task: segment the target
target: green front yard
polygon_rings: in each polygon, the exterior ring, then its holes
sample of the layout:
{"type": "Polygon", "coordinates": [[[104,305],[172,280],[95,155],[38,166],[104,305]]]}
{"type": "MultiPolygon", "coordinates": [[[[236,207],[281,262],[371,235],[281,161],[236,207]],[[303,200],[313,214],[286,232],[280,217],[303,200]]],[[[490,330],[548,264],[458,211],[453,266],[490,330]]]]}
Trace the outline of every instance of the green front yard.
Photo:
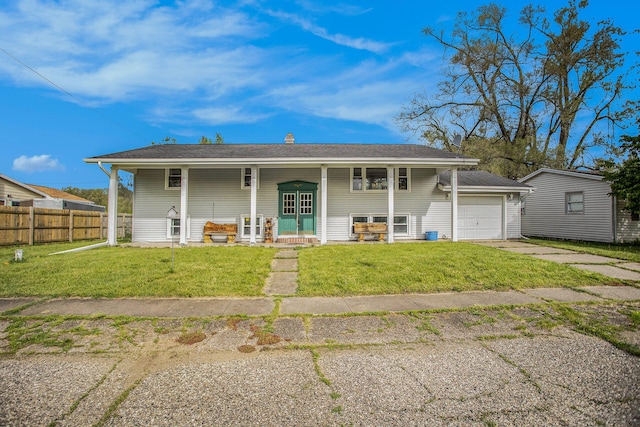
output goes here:
{"type": "MultiPolygon", "coordinates": [[[[175,248],[175,269],[171,271],[171,248],[155,248],[105,247],[80,252],[49,256],[50,253],[83,245],[78,243],[23,247],[25,261],[13,262],[15,247],[0,248],[0,296],[85,297],[175,297],[260,296],[270,269],[271,261],[278,249],[265,247],[224,246],[175,248]]],[[[299,296],[329,296],[416,293],[479,290],[501,290],[540,287],[581,286],[611,283],[613,279],[523,255],[468,243],[432,242],[426,243],[332,245],[300,249],[299,254],[299,296]]]]}

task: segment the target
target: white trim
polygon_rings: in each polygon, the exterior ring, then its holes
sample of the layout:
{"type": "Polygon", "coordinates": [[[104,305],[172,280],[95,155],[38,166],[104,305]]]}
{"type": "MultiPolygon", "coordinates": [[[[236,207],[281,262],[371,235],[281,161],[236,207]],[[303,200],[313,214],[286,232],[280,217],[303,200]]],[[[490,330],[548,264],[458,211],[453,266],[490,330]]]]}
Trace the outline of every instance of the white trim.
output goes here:
{"type": "MultiPolygon", "coordinates": [[[[181,167],[181,176],[180,199],[180,215],[181,223],[188,223],[188,218],[189,214],[188,210],[189,206],[188,201],[189,170],[187,167],[186,167],[181,167]]],[[[181,227],[180,234],[180,245],[187,245],[187,236],[188,226],[186,229],[181,227]]]]}
{"type": "Polygon", "coordinates": [[[453,243],[458,241],[458,183],[457,168],[451,168],[451,234],[453,243]]]}
{"type": "MultiPolygon", "coordinates": [[[[250,172],[250,178],[252,181],[252,177],[251,173],[252,169],[251,167],[241,167],[240,170],[241,188],[244,189],[250,189],[252,185],[245,185],[246,171],[249,170],[250,172]]],[[[258,170],[258,175],[256,178],[256,188],[258,189],[260,188],[259,169],[258,170]]]]}
{"type": "Polygon", "coordinates": [[[387,240],[388,243],[394,243],[394,234],[395,212],[395,169],[391,166],[387,166],[387,176],[388,198],[387,231],[388,229],[387,240]]]}
{"type": "MultiPolygon", "coordinates": [[[[166,218],[166,239],[170,239],[174,238],[180,235],[176,235],[172,236],[171,233],[171,222],[174,220],[180,220],[180,224],[184,223],[183,222],[180,217],[176,217],[178,218],[166,218]]],[[[191,226],[190,217],[187,217],[186,222],[186,233],[187,239],[190,239],[191,235],[191,226]]],[[[180,228],[179,233],[182,233],[182,228],[183,230],[182,224],[178,227],[180,228]]],[[[177,244],[180,241],[176,241],[177,244]]]]}
{"type": "Polygon", "coordinates": [[[257,206],[257,186],[258,166],[252,166],[251,170],[250,209],[251,210],[250,215],[250,222],[251,226],[250,233],[250,245],[256,244],[256,235],[255,230],[257,223],[256,224],[257,206]]]}
{"type": "Polygon", "coordinates": [[[541,168],[522,178],[517,181],[522,183],[542,173],[549,173],[554,174],[574,177],[595,180],[602,181],[604,176],[578,172],[576,171],[560,170],[548,168],[541,168]]]}
{"type": "Polygon", "coordinates": [[[327,192],[328,182],[328,173],[326,165],[322,165],[321,168],[321,229],[320,243],[324,245],[327,243],[327,216],[328,196],[327,192]]]}
{"type": "Polygon", "coordinates": [[[395,167],[395,172],[396,182],[395,187],[396,191],[402,192],[403,193],[407,193],[411,192],[411,168],[409,167],[402,166],[400,167],[395,167]],[[407,187],[406,189],[401,189],[399,188],[400,176],[400,169],[406,169],[407,187]]]}
{"type": "Polygon", "coordinates": [[[112,166],[109,180],[108,201],[107,239],[107,243],[111,246],[117,245],[117,223],[118,201],[118,185],[119,181],[118,176],[119,167],[112,166]]]}
{"type": "MultiPolygon", "coordinates": [[[[394,231],[393,235],[397,237],[407,237],[411,236],[411,220],[412,216],[408,213],[397,213],[397,211],[394,215],[394,231]],[[405,217],[407,221],[406,224],[407,229],[406,233],[399,233],[395,232],[395,217],[405,217]]],[[[386,222],[388,226],[388,219],[389,217],[387,213],[349,213],[349,226],[348,235],[351,239],[358,236],[353,231],[353,217],[362,217],[366,218],[366,222],[374,222],[374,217],[382,217],[386,218],[386,222]]]]}
{"type": "Polygon", "coordinates": [[[184,177],[183,176],[181,167],[166,167],[165,170],[164,189],[167,190],[180,190],[184,177]],[[172,170],[179,170],[181,171],[180,176],[180,181],[181,185],[179,186],[169,186],[170,171],[172,170]]]}
{"type": "MultiPolygon", "coordinates": [[[[240,235],[240,239],[244,239],[248,238],[251,239],[251,228],[249,234],[245,234],[245,219],[251,220],[251,214],[241,214],[240,217],[239,231],[240,235]]],[[[256,214],[255,219],[256,217],[256,222],[259,227],[259,232],[254,235],[258,238],[263,238],[264,234],[264,214],[256,214]]],[[[251,225],[248,226],[251,227],[251,225]]]]}
{"type": "Polygon", "coordinates": [[[403,193],[407,193],[411,192],[411,172],[412,168],[407,166],[395,166],[391,167],[387,166],[387,188],[383,189],[366,189],[366,183],[367,169],[384,169],[377,165],[368,165],[364,166],[350,166],[350,180],[349,184],[350,188],[350,192],[354,193],[371,192],[382,193],[388,191],[389,187],[393,186],[395,191],[398,191],[403,193]],[[355,168],[361,169],[362,173],[361,177],[362,181],[360,189],[353,189],[354,171],[355,168]],[[399,189],[400,169],[406,169],[407,189],[399,189]]]}

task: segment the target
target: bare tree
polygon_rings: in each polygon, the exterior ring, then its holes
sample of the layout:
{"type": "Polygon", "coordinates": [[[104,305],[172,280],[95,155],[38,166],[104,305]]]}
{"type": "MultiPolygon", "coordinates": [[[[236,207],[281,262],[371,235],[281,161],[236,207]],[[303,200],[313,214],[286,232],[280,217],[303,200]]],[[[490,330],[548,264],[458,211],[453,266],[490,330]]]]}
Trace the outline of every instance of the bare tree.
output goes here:
{"type": "Polygon", "coordinates": [[[460,13],[450,35],[425,27],[424,34],[440,43],[449,54],[443,80],[438,84],[438,93],[418,93],[396,118],[404,131],[418,133],[429,144],[450,149],[449,141],[456,132],[465,136],[463,153],[480,158],[482,167],[497,173],[516,178],[542,166],[573,169],[585,165],[594,146],[605,149],[614,144],[613,130],[626,126],[634,111],[634,103],[623,98],[632,85],[627,82],[635,68],[624,69],[625,56],[620,50],[619,41],[626,34],[609,20],[599,22],[594,32],[588,23],[579,19],[579,13],[588,6],[587,1],[570,0],[567,6],[556,11],[552,22],[546,18],[544,9],[528,6],[521,11],[517,30],[512,34],[507,32],[506,9],[494,4],[479,7],[473,14],[460,13]]]}

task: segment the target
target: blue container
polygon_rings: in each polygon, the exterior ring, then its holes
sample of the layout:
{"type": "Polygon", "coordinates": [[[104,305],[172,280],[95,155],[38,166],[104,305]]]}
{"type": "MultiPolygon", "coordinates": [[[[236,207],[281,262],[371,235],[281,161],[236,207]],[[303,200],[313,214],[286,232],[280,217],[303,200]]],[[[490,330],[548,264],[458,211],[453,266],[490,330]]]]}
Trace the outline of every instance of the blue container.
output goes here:
{"type": "Polygon", "coordinates": [[[429,241],[436,241],[438,238],[438,232],[436,231],[429,231],[425,232],[425,239],[429,241]]]}

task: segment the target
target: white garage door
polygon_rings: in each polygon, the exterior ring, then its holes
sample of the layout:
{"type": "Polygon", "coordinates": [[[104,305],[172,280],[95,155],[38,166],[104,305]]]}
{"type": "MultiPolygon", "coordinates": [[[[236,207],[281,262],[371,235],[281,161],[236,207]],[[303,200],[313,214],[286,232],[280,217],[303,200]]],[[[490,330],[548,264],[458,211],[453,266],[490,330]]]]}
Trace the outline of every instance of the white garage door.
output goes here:
{"type": "Polygon", "coordinates": [[[503,198],[492,196],[467,196],[458,198],[458,234],[459,239],[503,239],[503,219],[502,215],[503,209],[503,198]]]}

